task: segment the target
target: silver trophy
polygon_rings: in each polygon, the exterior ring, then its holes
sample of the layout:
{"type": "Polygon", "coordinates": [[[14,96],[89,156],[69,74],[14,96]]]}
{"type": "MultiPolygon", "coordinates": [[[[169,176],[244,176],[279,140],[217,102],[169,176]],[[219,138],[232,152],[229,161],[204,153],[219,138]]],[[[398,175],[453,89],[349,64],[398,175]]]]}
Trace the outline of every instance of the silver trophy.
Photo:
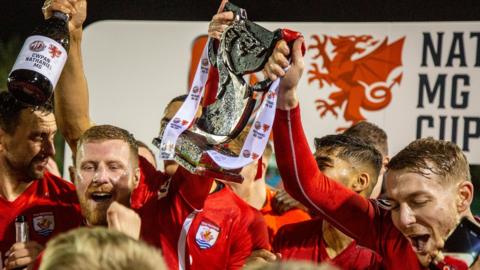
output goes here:
{"type": "MultiPolygon", "coordinates": [[[[210,62],[219,71],[219,81],[217,91],[216,101],[208,106],[202,108],[202,114],[191,127],[180,135],[175,146],[175,160],[181,165],[193,173],[200,174],[231,181],[240,182],[244,179],[238,174],[241,169],[229,170],[219,167],[205,152],[211,149],[229,156],[238,156],[239,153],[232,152],[226,144],[233,139],[236,138],[254,116],[253,112],[255,107],[261,102],[254,97],[254,92],[266,92],[271,83],[268,79],[252,85],[245,81],[244,75],[262,70],[272,52],[277,41],[282,38],[282,30],[272,32],[248,20],[246,11],[228,2],[223,10],[235,12],[235,22],[225,30],[221,37],[220,44],[215,44],[216,41],[211,40],[208,45],[208,54],[210,62]]],[[[152,142],[159,148],[166,125],[163,125],[161,135],[152,142]]]]}

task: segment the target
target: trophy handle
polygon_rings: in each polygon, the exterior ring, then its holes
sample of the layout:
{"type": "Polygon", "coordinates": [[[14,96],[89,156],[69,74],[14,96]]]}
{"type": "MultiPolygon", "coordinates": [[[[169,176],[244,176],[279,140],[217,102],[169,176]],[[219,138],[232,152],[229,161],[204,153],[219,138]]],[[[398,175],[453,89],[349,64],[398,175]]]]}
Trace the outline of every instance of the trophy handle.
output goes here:
{"type": "Polygon", "coordinates": [[[247,20],[247,13],[245,9],[241,8],[230,2],[228,2],[225,4],[224,11],[231,11],[233,12],[235,16],[235,20],[247,20]]]}
{"type": "MultiPolygon", "coordinates": [[[[285,40],[290,48],[291,49],[293,48],[293,44],[296,39],[300,37],[300,33],[286,29],[278,29],[274,31],[274,42],[276,42],[271,44],[274,45],[270,47],[271,52],[270,50],[269,56],[272,53],[274,46],[277,41],[281,39],[285,40]]],[[[266,92],[270,86],[272,82],[269,78],[265,79],[265,80],[258,82],[252,86],[251,87],[252,90],[258,92],[266,92]]],[[[302,44],[302,55],[304,55],[306,49],[304,44],[302,44]]],[[[264,66],[266,62],[261,65],[264,66]]]]}

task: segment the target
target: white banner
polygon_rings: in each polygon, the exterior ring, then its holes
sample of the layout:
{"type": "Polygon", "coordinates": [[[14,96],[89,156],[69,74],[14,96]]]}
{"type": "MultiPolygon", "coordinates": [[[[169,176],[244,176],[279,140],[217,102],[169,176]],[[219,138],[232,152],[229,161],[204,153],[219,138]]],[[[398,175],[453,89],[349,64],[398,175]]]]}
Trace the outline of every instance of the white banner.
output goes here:
{"type": "Polygon", "coordinates": [[[233,157],[222,154],[216,151],[207,151],[208,155],[221,167],[227,169],[236,169],[244,167],[250,163],[257,160],[262,156],[269,139],[275,115],[277,97],[278,87],[281,79],[276,79],[271,85],[264,99],[246,138],[238,157],[233,157]]]}
{"type": "Polygon", "coordinates": [[[180,108],[166,126],[161,142],[159,159],[168,160],[173,160],[175,156],[175,148],[178,137],[186,130],[188,129],[192,122],[199,107],[202,98],[210,67],[210,64],[208,58],[208,45],[206,45],[203,50],[198,64],[196,70],[194,79],[191,88],[185,101],[180,108]]]}

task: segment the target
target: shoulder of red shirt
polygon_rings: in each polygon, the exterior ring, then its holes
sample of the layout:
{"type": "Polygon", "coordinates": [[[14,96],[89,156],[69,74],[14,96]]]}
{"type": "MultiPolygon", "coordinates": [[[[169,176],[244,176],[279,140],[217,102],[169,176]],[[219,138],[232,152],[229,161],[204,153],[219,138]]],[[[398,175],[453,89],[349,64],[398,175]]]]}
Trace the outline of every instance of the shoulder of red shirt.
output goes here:
{"type": "Polygon", "coordinates": [[[132,191],[131,198],[131,208],[137,209],[144,205],[144,204],[154,196],[157,196],[160,186],[164,183],[169,179],[168,175],[156,170],[156,168],[147,160],[139,155],[140,180],[137,187],[132,191]]]}
{"type": "Polygon", "coordinates": [[[36,180],[39,181],[36,185],[40,185],[36,192],[48,192],[49,196],[52,197],[58,196],[61,197],[67,201],[72,201],[78,203],[78,200],[76,192],[75,185],[72,183],[46,171],[42,179],[36,180]]]}
{"type": "Polygon", "coordinates": [[[323,222],[323,218],[317,218],[308,220],[296,223],[288,224],[282,226],[278,231],[275,237],[273,242],[275,248],[277,245],[281,245],[282,241],[286,240],[291,238],[296,239],[298,238],[299,234],[305,233],[309,234],[313,233],[317,233],[321,228],[323,222]]]}

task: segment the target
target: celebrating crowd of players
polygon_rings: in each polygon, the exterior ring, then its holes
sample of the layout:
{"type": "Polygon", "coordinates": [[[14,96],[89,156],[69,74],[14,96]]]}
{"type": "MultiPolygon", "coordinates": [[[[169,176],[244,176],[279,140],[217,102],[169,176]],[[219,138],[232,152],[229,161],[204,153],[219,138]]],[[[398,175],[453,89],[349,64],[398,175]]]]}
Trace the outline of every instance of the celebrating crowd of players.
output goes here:
{"type": "MultiPolygon", "coordinates": [[[[468,269],[462,262],[441,253],[445,240],[463,217],[477,222],[469,208],[473,198],[473,189],[467,160],[459,148],[452,143],[429,138],[414,141],[390,159],[388,155],[387,136],[379,127],[366,122],[360,122],[341,134],[326,136],[315,141],[316,152],[312,154],[303,131],[297,94],[297,85],[303,73],[302,38],[297,39],[291,48],[283,40],[278,43],[263,72],[272,80],[281,77],[273,133],[273,143],[285,191],[269,188],[265,182],[267,164],[273,150],[269,144],[262,158],[242,169],[243,183],[233,183],[192,174],[173,162],[165,162],[165,172],[158,171],[151,151],[124,129],[110,125],[93,125],[89,115],[88,90],[81,57],[82,25],[86,18],[87,0],[52,0],[44,10],[46,18],[56,9],[70,15],[70,45],[69,57],[57,86],[54,101],[33,108],[17,101],[6,91],[0,92],[0,266],[9,269],[168,269],[300,269],[468,269]],[[47,170],[48,161],[55,155],[53,138],[58,128],[72,149],[74,165],[70,170],[74,184],[65,181],[47,170]],[[29,240],[18,243],[15,238],[15,218],[24,215],[29,226],[29,240]],[[278,263],[290,260],[300,260],[323,266],[278,263]]],[[[213,17],[209,27],[209,36],[217,39],[234,18],[232,12],[220,12],[213,17]]],[[[160,125],[170,120],[186,97],[180,96],[168,103],[160,125]]],[[[228,145],[238,151],[245,133],[228,145]]]]}

